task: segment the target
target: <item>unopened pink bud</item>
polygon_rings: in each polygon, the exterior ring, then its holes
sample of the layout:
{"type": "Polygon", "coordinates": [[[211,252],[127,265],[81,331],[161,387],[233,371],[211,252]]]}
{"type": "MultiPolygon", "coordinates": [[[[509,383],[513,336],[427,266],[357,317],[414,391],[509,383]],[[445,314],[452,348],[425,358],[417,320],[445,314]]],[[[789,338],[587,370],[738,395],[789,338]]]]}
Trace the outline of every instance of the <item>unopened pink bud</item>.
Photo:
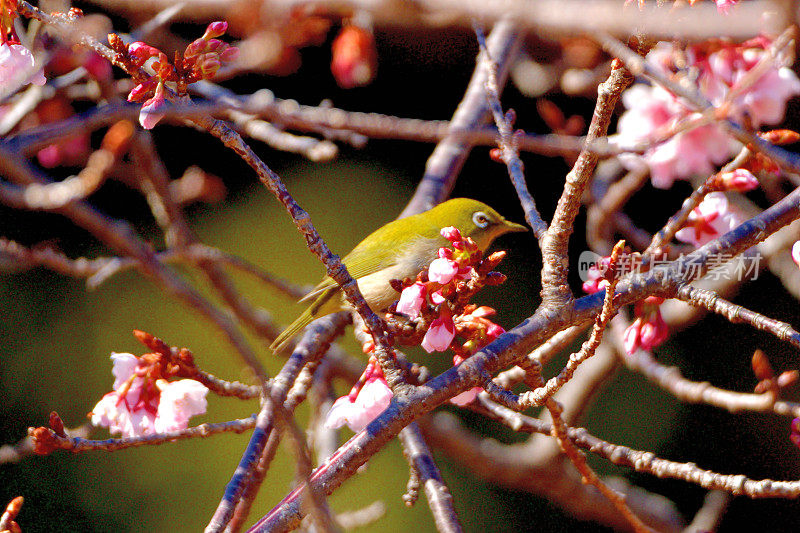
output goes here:
{"type": "Polygon", "coordinates": [[[197,39],[190,43],[186,48],[183,55],[184,59],[192,58],[204,52],[206,48],[206,41],[202,39],[197,39]]]}
{"type": "Polygon", "coordinates": [[[351,88],[368,84],[374,77],[377,66],[377,60],[374,39],[370,31],[354,25],[345,25],[332,44],[332,52],[331,71],[340,87],[345,88],[351,88]]]}
{"type": "Polygon", "coordinates": [[[637,350],[640,344],[641,319],[638,319],[625,330],[623,340],[623,344],[626,354],[631,355],[637,350]]]}
{"type": "Polygon", "coordinates": [[[494,340],[505,332],[504,328],[496,324],[492,324],[486,331],[486,335],[492,340],[494,340]]]}
{"type": "Polygon", "coordinates": [[[111,64],[104,58],[95,52],[91,52],[83,65],[86,70],[95,80],[106,81],[111,79],[113,75],[111,64]]]}
{"type": "Polygon", "coordinates": [[[235,61],[238,57],[240,52],[239,48],[233,46],[229,46],[220,53],[220,59],[224,62],[230,62],[235,61]]]}
{"type": "Polygon", "coordinates": [[[129,58],[138,66],[142,66],[149,58],[162,54],[159,50],[145,43],[137,41],[128,46],[128,50],[129,58]]]}
{"type": "Polygon", "coordinates": [[[155,87],[157,83],[155,79],[152,78],[144,82],[135,86],[130,92],[127,98],[128,102],[136,102],[140,101],[148,95],[155,87]]]}
{"type": "Polygon", "coordinates": [[[209,54],[204,56],[202,60],[199,63],[199,70],[202,78],[207,79],[211,79],[215,76],[221,65],[218,56],[211,54],[209,54]]]}
{"type": "Polygon", "coordinates": [[[215,52],[219,51],[221,47],[226,46],[223,42],[217,39],[209,39],[206,44],[206,52],[215,52]]]}
{"type": "Polygon", "coordinates": [[[740,168],[730,172],[722,173],[719,177],[719,181],[722,187],[726,190],[741,192],[746,192],[754,189],[758,187],[759,183],[756,177],[749,171],[745,169],[740,168]]]}
{"type": "Polygon", "coordinates": [[[205,40],[208,40],[215,37],[219,37],[226,33],[228,27],[228,23],[224,21],[216,21],[211,23],[207,26],[206,30],[202,38],[205,40]]]}
{"type": "Polygon", "coordinates": [[[452,226],[442,228],[440,232],[443,237],[449,241],[452,242],[463,240],[459,230],[452,226]]]}

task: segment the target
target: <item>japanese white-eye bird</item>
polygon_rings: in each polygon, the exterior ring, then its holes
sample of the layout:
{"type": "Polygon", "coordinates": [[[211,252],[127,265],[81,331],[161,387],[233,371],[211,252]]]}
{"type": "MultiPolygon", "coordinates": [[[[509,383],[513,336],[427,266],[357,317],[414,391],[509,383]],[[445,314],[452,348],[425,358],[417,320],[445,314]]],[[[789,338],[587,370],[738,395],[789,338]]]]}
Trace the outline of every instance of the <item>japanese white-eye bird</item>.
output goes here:
{"type": "MultiPolygon", "coordinates": [[[[352,277],[357,280],[360,291],[372,310],[378,312],[387,308],[400,297],[388,282],[392,279],[414,278],[437,257],[439,248],[447,246],[448,242],[440,233],[443,228],[452,226],[458,229],[464,238],[470,237],[481,251],[485,251],[497,237],[507,233],[527,231],[525,226],[508,221],[488,205],[472,199],[456,198],[444,202],[425,212],[389,222],[366,237],[342,260],[352,277]]],[[[277,337],[270,347],[275,352],[279,352],[293,337],[313,320],[332,313],[352,308],[347,303],[338,284],[332,279],[327,277],[308,294],[299,301],[314,299],[313,303],[277,337]]]]}

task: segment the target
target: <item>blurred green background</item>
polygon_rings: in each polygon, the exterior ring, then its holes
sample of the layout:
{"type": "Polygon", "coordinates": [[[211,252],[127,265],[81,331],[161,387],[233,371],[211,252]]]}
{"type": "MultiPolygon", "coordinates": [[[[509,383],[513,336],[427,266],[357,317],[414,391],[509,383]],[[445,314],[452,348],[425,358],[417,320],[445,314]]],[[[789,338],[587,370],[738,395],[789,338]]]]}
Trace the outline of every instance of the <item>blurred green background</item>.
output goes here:
{"type": "MultiPolygon", "coordinates": [[[[203,369],[230,379],[247,379],[239,359],[220,334],[196,312],[170,299],[135,271],[118,274],[92,293],[79,281],[37,268],[0,277],[0,446],[22,439],[28,426],[45,425],[49,411],[57,410],[68,426],[78,425],[112,383],[109,355],[112,351],[144,352],[130,333],[133,328],[148,331],[174,345],[190,347],[203,369]]],[[[206,524],[243,451],[249,435],[223,435],[113,453],[55,454],[0,466],[0,503],[22,494],[26,499],[19,521],[25,531],[198,531],[206,524]]],[[[585,425],[601,438],[724,472],[780,479],[800,478],[799,452],[788,440],[789,420],[767,415],[732,415],[710,408],[681,405],[639,377],[622,371],[601,395],[585,425]]],[[[227,85],[244,93],[266,85],[280,96],[312,105],[327,97],[344,109],[374,111],[411,117],[449,119],[469,79],[476,51],[470,32],[449,30],[438,32],[377,34],[380,62],[378,78],[367,88],[344,91],[336,88],[327,69],[329,47],[304,50],[302,69],[292,77],[235,80],[227,85]]],[[[369,232],[396,216],[411,196],[432,146],[377,140],[360,151],[344,148],[338,161],[322,165],[253,145],[281,176],[334,252],[342,255],[369,232]]],[[[187,217],[201,239],[298,283],[315,283],[324,273],[278,203],[258,184],[250,170],[213,140],[191,130],[161,125],[153,135],[173,177],[193,163],[224,179],[230,193],[224,203],[190,206],[187,217]]],[[[748,366],[754,348],[764,348],[778,371],[797,367],[797,354],[769,337],[712,317],[676,336],[657,353],[662,362],[679,365],[687,377],[746,391],[755,384],[748,366]]],[[[488,484],[445,456],[436,454],[467,531],[598,531],[598,526],[575,521],[539,497],[488,484]]],[[[410,510],[401,502],[408,474],[398,443],[394,441],[330,499],[337,513],[356,509],[379,499],[387,504],[387,516],[363,531],[434,531],[424,497],[410,510]]],[[[539,255],[530,235],[512,235],[494,245],[511,253],[500,269],[510,276],[506,286],[485,289],[477,301],[497,307],[499,323],[509,328],[533,312],[538,300],[539,255]]],[[[0,207],[0,234],[31,244],[49,240],[73,257],[108,254],[88,235],[56,216],[14,212],[0,207]]],[[[486,149],[475,149],[453,195],[482,199],[516,222],[524,220],[503,167],[490,161],[486,149]]],[[[795,502],[738,500],[733,503],[722,528],[757,526],[769,531],[796,531],[799,507],[795,502]]],[[[161,247],[161,239],[141,198],[113,181],[92,198],[93,205],[110,216],[129,219],[146,238],[161,247]]],[[[525,155],[528,180],[545,218],[550,216],[568,166],[561,160],[525,155]]],[[[798,326],[797,303],[766,273],[736,300],[798,326]]],[[[670,498],[689,519],[700,505],[705,492],[687,483],[658,480],[591,460],[602,474],[616,473],[670,498]]],[[[643,190],[632,205],[631,215],[648,229],[656,229],[675,210],[689,189],[680,184],[670,191],[643,190]]],[[[291,452],[283,449],[271,469],[251,514],[253,519],[267,512],[288,490],[294,473],[291,452]]],[[[302,307],[247,278],[235,274],[239,289],[286,324],[302,307]]],[[[193,424],[248,416],[257,404],[210,397],[208,414],[191,420],[193,424]]],[[[522,128],[544,132],[533,103],[510,86],[503,103],[517,110],[522,128]]],[[[520,438],[474,415],[446,406],[478,432],[509,442],[520,438]]],[[[592,101],[551,96],[568,113],[589,114],[592,101]]],[[[256,338],[250,338],[273,374],[281,365],[256,338]]],[[[575,256],[585,248],[580,217],[572,245],[575,256]]],[[[415,353],[425,365],[442,368],[442,358],[415,353]]],[[[203,279],[186,273],[205,291],[203,279]]]]}

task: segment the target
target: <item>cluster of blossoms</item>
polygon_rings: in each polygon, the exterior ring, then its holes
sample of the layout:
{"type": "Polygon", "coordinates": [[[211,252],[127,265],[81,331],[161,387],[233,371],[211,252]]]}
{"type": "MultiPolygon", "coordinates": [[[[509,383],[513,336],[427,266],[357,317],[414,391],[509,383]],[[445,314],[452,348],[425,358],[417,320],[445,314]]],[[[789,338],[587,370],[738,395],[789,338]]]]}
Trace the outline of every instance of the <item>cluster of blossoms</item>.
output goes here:
{"type": "MultiPolygon", "coordinates": [[[[788,66],[791,62],[789,58],[771,58],[770,39],[762,37],[738,44],[717,40],[689,46],[679,53],[671,43],[658,43],[645,59],[679,82],[691,81],[716,108],[731,118],[749,123],[753,126],[779,123],[783,118],[787,100],[800,92],[800,81],[788,66]],[[762,62],[768,67],[753,71],[762,62]]],[[[683,179],[696,175],[711,174],[715,167],[734,154],[741,147],[721,127],[708,121],[680,98],[662,87],[636,84],[622,95],[626,111],[619,119],[617,141],[624,146],[633,146],[643,143],[653,144],[642,156],[627,154],[620,159],[630,168],[636,168],[648,164],[653,185],[659,188],[670,188],[675,179],[683,179]]]]}
{"type": "Polygon", "coordinates": [[[109,34],[109,43],[114,50],[119,53],[133,66],[137,68],[148,66],[153,74],[142,80],[130,91],[127,101],[143,103],[139,118],[141,125],[150,130],[163,117],[166,104],[166,88],[170,83],[180,96],[185,94],[187,85],[204,79],[212,80],[223,63],[234,61],[238,55],[239,49],[217,39],[227,31],[227,22],[219,21],[209,24],[203,36],[189,44],[181,55],[176,53],[175,61],[171,63],[165,53],[143,42],[135,42],[127,45],[115,34],[109,34]]]}
{"type": "Polygon", "coordinates": [[[636,303],[634,313],[637,318],[625,331],[623,340],[625,352],[630,355],[640,349],[648,351],[661,345],[667,338],[669,334],[669,329],[660,312],[660,306],[664,301],[663,297],[651,296],[636,303]]]}
{"type": "Polygon", "coordinates": [[[190,417],[205,413],[207,404],[206,397],[208,390],[205,386],[195,380],[187,379],[168,381],[165,376],[169,371],[164,365],[160,354],[147,354],[139,358],[129,353],[112,353],[114,382],[113,391],[104,395],[90,413],[92,424],[108,428],[112,434],[121,434],[124,438],[178,430],[187,428],[190,417]]]}
{"type": "Polygon", "coordinates": [[[602,258],[596,263],[590,266],[587,275],[587,279],[582,286],[583,291],[590,295],[606,288],[609,284],[608,277],[611,259],[610,255],[602,258]]]}
{"type": "MultiPolygon", "coordinates": [[[[492,308],[469,303],[469,299],[483,286],[501,284],[506,276],[492,270],[505,256],[505,252],[496,252],[485,258],[471,238],[463,238],[458,228],[448,227],[441,230],[441,235],[450,242],[451,248],[441,247],[437,258],[431,262],[427,270],[420,273],[415,280],[392,280],[392,285],[400,294],[399,300],[385,317],[395,342],[407,345],[420,345],[429,353],[451,349],[454,353],[453,362],[455,366],[499,337],[506,330],[488,319],[496,312],[492,308]]],[[[327,427],[337,428],[346,424],[354,431],[360,431],[386,408],[393,397],[378,364],[373,356],[359,381],[347,395],[337,399],[326,418],[327,427]]],[[[471,403],[482,389],[477,387],[451,398],[452,403],[462,406],[471,403]]],[[[375,348],[368,343],[364,348],[367,353],[375,348]]]]}
{"type": "Polygon", "coordinates": [[[16,82],[20,85],[28,83],[33,83],[37,85],[44,85],[46,81],[41,68],[37,68],[32,53],[21,42],[14,28],[14,19],[16,15],[16,10],[5,2],[0,0],[0,80],[4,83],[16,82]]]}
{"type": "MultiPolygon", "coordinates": [[[[634,307],[635,320],[625,331],[623,340],[625,351],[629,355],[640,349],[649,351],[661,345],[667,338],[669,334],[669,329],[660,312],[660,306],[664,301],[663,297],[651,296],[636,303],[634,307]]],[[[583,284],[583,290],[591,295],[605,289],[609,284],[609,277],[618,275],[621,273],[610,271],[611,257],[604,257],[588,269],[587,280],[583,284]]]]}
{"type": "Polygon", "coordinates": [[[400,292],[400,298],[394,311],[411,319],[420,319],[411,336],[399,333],[404,342],[415,343],[421,328],[425,331],[420,343],[427,352],[445,351],[452,346],[454,350],[474,351],[472,345],[488,337],[493,340],[503,332],[502,328],[486,319],[495,312],[487,306],[477,307],[466,302],[482,285],[481,278],[489,284],[503,283],[504,279],[501,274],[490,271],[502,260],[505,254],[501,252],[493,254],[484,260],[476,244],[469,238],[463,238],[459,230],[453,227],[441,229],[441,235],[450,242],[451,248],[441,247],[438,252],[438,258],[432,261],[427,271],[420,274],[414,282],[408,281],[395,286],[400,292]],[[470,344],[465,348],[452,343],[457,335],[466,338],[470,344]]]}

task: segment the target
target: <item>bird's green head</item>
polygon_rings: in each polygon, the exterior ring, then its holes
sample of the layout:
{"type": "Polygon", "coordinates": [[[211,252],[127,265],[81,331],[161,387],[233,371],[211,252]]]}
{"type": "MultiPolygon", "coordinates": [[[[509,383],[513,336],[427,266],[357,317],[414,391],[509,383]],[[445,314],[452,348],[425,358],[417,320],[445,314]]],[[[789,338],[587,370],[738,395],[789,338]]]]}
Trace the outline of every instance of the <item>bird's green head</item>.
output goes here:
{"type": "Polygon", "coordinates": [[[525,226],[508,221],[491,207],[479,201],[465,198],[455,198],[442,203],[425,213],[433,223],[440,227],[455,226],[464,237],[470,237],[481,250],[485,251],[497,237],[507,233],[528,231],[525,226]]]}

